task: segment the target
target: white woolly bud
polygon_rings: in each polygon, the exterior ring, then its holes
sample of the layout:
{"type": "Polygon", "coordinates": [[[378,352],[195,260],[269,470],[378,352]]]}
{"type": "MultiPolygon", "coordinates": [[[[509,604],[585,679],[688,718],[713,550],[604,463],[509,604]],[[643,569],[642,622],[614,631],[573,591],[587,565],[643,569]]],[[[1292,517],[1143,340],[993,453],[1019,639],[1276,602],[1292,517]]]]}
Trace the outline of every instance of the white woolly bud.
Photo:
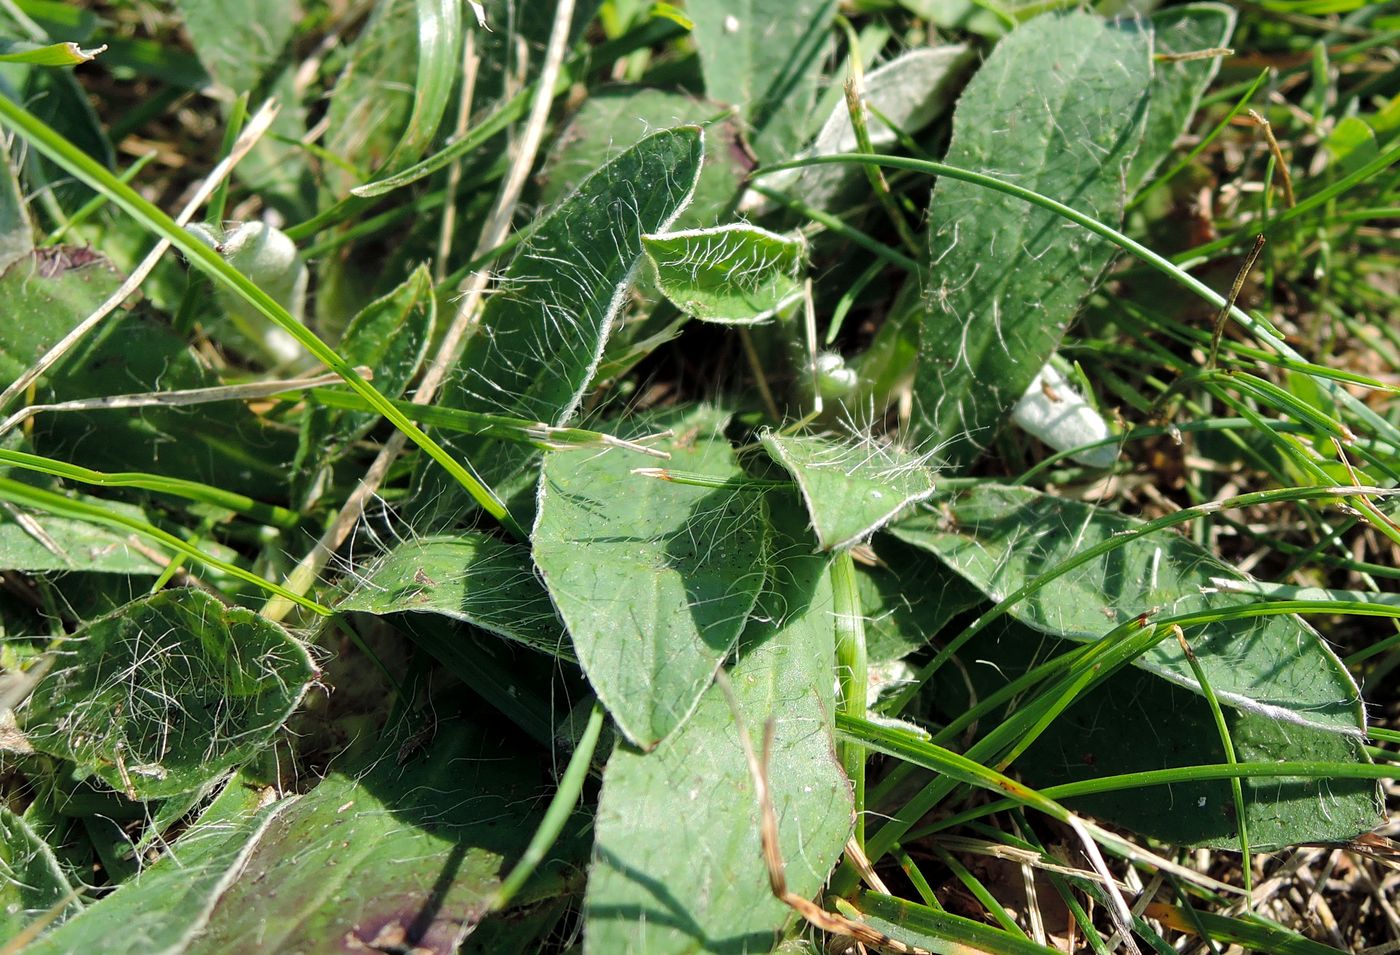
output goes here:
{"type": "Polygon", "coordinates": [[[842,356],[831,352],[822,352],[814,359],[814,369],[818,391],[823,399],[835,400],[851,394],[858,384],[858,376],[855,370],[847,367],[842,356]]]}
{"type": "MultiPolygon", "coordinates": [[[[1047,364],[1033,380],[1013,410],[1012,422],[1059,452],[1112,437],[1112,433],[1103,418],[1052,364],[1047,364]]],[[[1102,445],[1070,456],[1074,461],[1092,468],[1108,468],[1117,459],[1118,449],[1113,445],[1102,445]]]]}
{"type": "MultiPolygon", "coordinates": [[[[303,321],[308,272],[293,241],[279,229],[262,222],[235,223],[225,231],[207,224],[195,224],[186,227],[188,232],[214,249],[230,264],[283,307],[298,321],[303,321]]],[[[230,314],[251,324],[265,347],[281,361],[291,361],[303,355],[301,345],[285,331],[269,324],[264,316],[240,297],[220,288],[218,294],[221,303],[230,314]]]]}

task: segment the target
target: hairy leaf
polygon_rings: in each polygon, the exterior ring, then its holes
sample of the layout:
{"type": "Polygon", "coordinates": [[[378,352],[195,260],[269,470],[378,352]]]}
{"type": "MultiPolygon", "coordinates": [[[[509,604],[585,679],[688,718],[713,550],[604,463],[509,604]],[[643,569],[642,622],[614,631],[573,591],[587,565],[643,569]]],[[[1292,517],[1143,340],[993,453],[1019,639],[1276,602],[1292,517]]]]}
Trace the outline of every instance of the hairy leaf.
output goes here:
{"type": "Polygon", "coordinates": [[[5,806],[0,806],[0,937],[12,939],[33,922],[46,916],[51,908],[60,907],[56,917],[60,920],[79,914],[81,907],[67,877],[64,873],[51,847],[18,815],[5,806]]]}
{"type": "Polygon", "coordinates": [[[227,772],[256,753],[291,713],[316,671],[305,649],[279,626],[245,609],[228,607],[200,590],[178,589],[147,596],[90,623],[56,645],[55,662],[18,713],[20,729],[33,749],[73,761],[82,774],[93,774],[130,798],[144,800],[188,792],[227,772]]]}
{"type": "Polygon", "coordinates": [[[801,296],[799,276],[804,257],[804,243],[751,226],[736,224],[712,228],[643,236],[643,245],[656,270],[658,287],[680,310],[705,321],[728,324],[752,324],[772,317],[778,310],[801,296]]]}
{"type": "Polygon", "coordinates": [[[369,772],[360,778],[336,771],[274,818],[257,841],[238,878],[219,899],[206,929],[185,951],[192,955],[230,952],[254,942],[261,951],[324,951],[328,942],[347,951],[393,948],[434,955],[450,955],[489,909],[489,902],[537,824],[540,792],[537,774],[463,713],[443,722],[427,751],[414,752],[393,736],[369,772]]]}
{"type": "Polygon", "coordinates": [[[905,508],[934,494],[934,473],[921,460],[894,447],[875,442],[842,441],[814,436],[786,436],[770,432],[761,439],[770,456],[792,475],[799,487],[822,550],[846,548],[869,536],[905,508]]]}
{"type": "Polygon", "coordinates": [[[185,953],[191,940],[206,926],[211,910],[232,879],[237,876],[261,833],[294,801],[286,799],[259,815],[212,821],[192,827],[161,858],[134,879],[24,949],[33,955],[70,955],[77,952],[102,952],[111,955],[148,955],[152,952],[185,953]]]}
{"type": "Polygon", "coordinates": [[[650,748],[687,720],[721,662],[735,644],[761,588],[769,551],[765,496],[741,485],[744,475],[722,431],[727,416],[704,410],[668,423],[678,434],[668,445],[672,467],[735,482],[734,487],[698,487],[633,475],[638,458],[615,449],[590,457],[556,452],[545,455],[533,552],[552,598],[569,630],[579,660],[596,692],[626,736],[639,747],[650,748]]]}
{"type": "MultiPolygon", "coordinates": [[[[979,185],[948,179],[938,182],[930,209],[929,262],[916,387],[915,425],[951,464],[966,464],[987,441],[1052,353],[1072,318],[1110,261],[1115,247],[1054,213],[979,185]]],[[[1141,141],[1152,73],[1150,35],[1131,23],[1111,24],[1087,13],[1039,16],[1017,28],[995,48],[958,103],[946,163],[994,176],[1059,200],[1113,225],[1121,219],[1128,166],[1141,141]]]]}
{"type": "Polygon", "coordinates": [[[739,659],[730,672],[737,712],[717,685],[706,691],[693,718],[649,754],[624,746],[614,752],[605,771],[585,908],[585,951],[589,953],[733,953],[769,951],[792,913],[771,894],[759,839],[759,809],[736,723],[745,727],[759,747],[765,721],[774,718],[774,739],[768,775],[790,890],[807,897],[816,892],[840,853],[851,826],[851,791],[834,756],[832,739],[834,628],[826,555],[813,554],[796,501],[776,501],[779,563],[740,644],[739,659]]]}
{"type": "Polygon", "coordinates": [[[467,532],[457,535],[426,538],[405,543],[379,559],[359,576],[356,588],[336,609],[384,615],[397,613],[434,614],[458,620],[555,655],[562,651],[566,636],[548,596],[535,573],[529,552],[523,545],[478,533],[467,532]]]}
{"type": "MultiPolygon", "coordinates": [[[[699,127],[684,126],[650,135],[602,167],[539,223],[505,271],[482,311],[480,324],[442,397],[444,406],[562,425],[573,417],[600,357],[642,251],[641,235],[665,229],[690,200],[703,159],[703,137],[699,127]]],[[[441,434],[444,445],[472,463],[489,485],[516,474],[532,452],[482,438],[441,434]]]]}

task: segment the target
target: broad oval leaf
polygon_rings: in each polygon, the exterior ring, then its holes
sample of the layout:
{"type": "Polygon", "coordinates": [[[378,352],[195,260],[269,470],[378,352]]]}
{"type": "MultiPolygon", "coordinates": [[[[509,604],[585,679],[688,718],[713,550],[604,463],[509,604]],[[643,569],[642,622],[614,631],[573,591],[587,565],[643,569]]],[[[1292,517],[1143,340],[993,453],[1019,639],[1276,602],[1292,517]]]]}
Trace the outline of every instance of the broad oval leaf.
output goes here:
{"type": "Polygon", "coordinates": [[[776,462],[787,470],[797,483],[822,550],[846,548],[866,538],[907,507],[934,494],[934,475],[923,460],[886,444],[870,440],[839,440],[815,436],[788,436],[770,432],[762,436],[762,444],[776,462]]]}
{"type": "Polygon", "coordinates": [[[720,488],[699,487],[634,475],[637,458],[615,449],[587,458],[575,453],[553,452],[545,456],[532,550],[551,597],[563,618],[588,679],[624,734],[641,748],[651,748],[686,720],[741,632],[761,588],[768,556],[768,526],[764,494],[744,485],[745,476],[721,431],[727,416],[703,410],[671,423],[678,435],[665,447],[675,469],[701,472],[734,485],[720,488]]]}
{"type": "Polygon", "coordinates": [[[229,771],[259,751],[290,714],[317,672],[305,648],[276,624],[242,608],[228,607],[202,591],[179,588],[144,597],[88,624],[50,650],[56,660],[17,714],[21,731],[33,749],[74,762],[82,773],[95,775],[130,798],[144,800],[188,792],[229,771]]]}
{"type": "Polygon", "coordinates": [[[438,536],[407,542],[377,560],[357,576],[356,588],[336,609],[385,615],[398,613],[433,614],[458,620],[555,655],[568,655],[565,634],[548,596],[536,574],[528,548],[474,531],[447,536],[438,536]]]}
{"type": "MultiPolygon", "coordinates": [[[[897,537],[938,556],[996,602],[1084,550],[1142,525],[1139,521],[1090,504],[1053,497],[1028,488],[983,485],[958,495],[937,509],[927,508],[890,528],[897,537]]],[[[1131,539],[1059,577],[1012,606],[1008,612],[1034,629],[1082,642],[1096,639],[1142,613],[1174,614],[1251,604],[1249,596],[1216,592],[1211,578],[1249,579],[1183,536],[1166,530],[1131,539]]],[[[1273,615],[1215,622],[1202,635],[1192,637],[1192,645],[1217,697],[1225,704],[1273,719],[1359,737],[1364,726],[1360,694],[1346,669],[1312,628],[1295,616],[1273,615]]],[[[1200,689],[1177,641],[1165,640],[1135,661],[1135,665],[1188,689],[1200,689]]]]}
{"type": "Polygon", "coordinates": [[[730,108],[659,88],[623,86],[593,91],[559,136],[544,172],[539,201],[550,206],[574,190],[588,175],[653,131],[691,123],[704,126],[707,148],[692,202],[679,215],[673,225],[684,228],[712,226],[731,209],[748,168],[730,108]]]}
{"type": "Polygon", "coordinates": [[[767,319],[802,295],[799,275],[804,259],[804,243],[753,226],[733,224],[717,227],[643,236],[643,245],[656,270],[658,287],[677,307],[698,319],[723,324],[753,324],[767,319]]]}
{"type": "MultiPolygon", "coordinates": [[[[1112,258],[1114,246],[1054,213],[1005,194],[959,180],[943,179],[937,185],[930,210],[928,274],[915,393],[915,425],[951,465],[967,464],[987,441],[1052,353],[1064,331],[1112,258]]],[[[1001,41],[969,84],[956,109],[946,163],[994,176],[1061,201],[1115,226],[1122,216],[1127,168],[1141,141],[1152,74],[1150,34],[1130,23],[1110,23],[1086,13],[1036,16],[1001,41]]]]}
{"type": "Polygon", "coordinates": [[[584,912],[586,953],[729,953],[769,951],[793,913],[771,894],[759,839],[759,807],[735,723],[741,721],[758,744],[766,720],[774,718],[774,740],[768,775],[790,890],[804,896],[814,896],[838,857],[851,828],[851,790],[835,758],[832,741],[834,629],[826,555],[813,554],[796,501],[775,501],[781,558],[740,646],[739,658],[730,672],[737,714],[718,685],[706,691],[693,718],[649,754],[623,745],[614,751],[605,772],[584,912]]]}

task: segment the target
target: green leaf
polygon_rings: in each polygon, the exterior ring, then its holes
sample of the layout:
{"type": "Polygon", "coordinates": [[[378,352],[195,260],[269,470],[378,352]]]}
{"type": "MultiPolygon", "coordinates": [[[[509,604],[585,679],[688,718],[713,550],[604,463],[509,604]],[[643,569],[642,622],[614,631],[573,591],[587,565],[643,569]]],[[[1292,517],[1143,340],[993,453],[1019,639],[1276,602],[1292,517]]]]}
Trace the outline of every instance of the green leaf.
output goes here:
{"type": "Polygon", "coordinates": [[[791,474],[798,484],[821,548],[828,551],[848,547],[866,538],[907,507],[934,494],[934,475],[922,460],[895,447],[872,440],[842,440],[812,436],[785,436],[769,431],[761,440],[771,457],[791,474]]]}
{"type": "Polygon", "coordinates": [[[70,955],[77,952],[102,952],[108,955],[148,955],[152,952],[184,953],[191,939],[202,930],[221,894],[240,869],[259,836],[295,800],[283,800],[257,816],[216,820],[194,826],[165,855],[135,878],[26,948],[26,955],[70,955]]]}
{"type": "MultiPolygon", "coordinates": [[[[865,74],[861,87],[862,100],[871,108],[867,123],[871,143],[878,151],[897,142],[899,132],[913,136],[948,109],[975,57],[973,49],[961,43],[910,50],[865,74]]],[[[869,184],[863,169],[849,165],[812,166],[767,177],[770,188],[780,188],[821,209],[830,209],[856,191],[857,183],[869,184]]],[[[849,109],[843,98],[834,106],[806,154],[825,155],[859,151],[849,109]]]]}
{"type": "Polygon", "coordinates": [[[774,499],[781,558],[741,644],[739,658],[729,673],[738,710],[736,714],[718,685],[707,690],[691,720],[649,754],[623,745],[614,751],[605,772],[584,912],[587,953],[732,953],[769,951],[793,913],[772,895],[760,845],[758,804],[735,722],[741,720],[759,748],[765,721],[774,718],[774,741],[768,775],[789,888],[805,898],[815,895],[841,851],[851,827],[851,790],[834,757],[832,736],[834,631],[826,555],[813,554],[796,501],[774,499]]]}
{"type": "MultiPolygon", "coordinates": [[[[483,308],[478,332],[472,338],[440,401],[444,406],[561,425],[573,417],[601,355],[642,252],[640,235],[665,229],[689,201],[697,181],[703,157],[703,137],[699,127],[685,126],[648,136],[594,173],[539,223],[506,270],[483,308]]],[[[476,467],[489,485],[517,473],[532,452],[484,439],[443,434],[444,446],[476,467]]]]}
{"type": "Polygon", "coordinates": [[[604,89],[591,94],[556,140],[556,147],[545,170],[540,199],[543,206],[551,206],[575,189],[588,175],[656,129],[691,123],[704,126],[708,147],[692,202],[679,214],[674,225],[681,228],[714,226],[732,207],[747,169],[741,167],[742,148],[736,123],[727,120],[729,108],[680,94],[652,88],[625,87],[604,89]]]}
{"type": "Polygon", "coordinates": [[[567,628],[587,677],[624,734],[637,745],[648,750],[686,720],[740,634],[762,586],[769,553],[765,495],[743,486],[744,474],[722,432],[727,416],[705,409],[670,423],[678,436],[665,446],[676,469],[702,472],[735,485],[721,488],[697,487],[633,475],[638,458],[614,449],[588,458],[566,453],[547,453],[539,490],[538,516],[533,535],[535,560],[567,628]]]}
{"type": "MultiPolygon", "coordinates": [[[[1015,764],[1023,780],[1039,789],[1106,776],[1184,766],[1226,763],[1226,757],[1208,705],[1200,695],[1138,669],[1124,668],[1090,691],[1057,717],[1015,764]]],[[[1263,850],[1311,842],[1346,841],[1374,828],[1384,816],[1374,780],[1335,778],[1266,778],[1242,780],[1250,845],[1263,850]]],[[[1176,845],[1202,845],[1239,850],[1238,831],[1230,783],[1225,780],[1201,780],[1111,792],[1065,800],[1067,806],[1176,845]]],[[[1368,762],[1360,739],[1233,708],[1224,711],[1238,762],[1313,761],[1333,763],[1368,762]]],[[[988,666],[969,668],[983,679],[978,694],[993,692],[1036,660],[1072,648],[1013,623],[997,632],[996,639],[979,643],[977,658],[988,666]]],[[[957,681],[947,688],[950,701],[962,695],[957,681]]]]}
{"type": "MultiPolygon", "coordinates": [[[[937,184],[930,212],[928,271],[915,397],[916,430],[953,465],[967,464],[984,445],[1055,349],[1065,329],[1113,256],[1114,246],[1053,213],[984,187],[945,178],[937,184]]],[[[947,164],[995,176],[1068,203],[1081,212],[1116,226],[1125,200],[1124,179],[1142,136],[1152,72],[1150,35],[1130,23],[1111,24],[1086,13],[1037,16],[1000,42],[966,89],[955,111],[947,164]]]]}
{"type": "Polygon", "coordinates": [[[750,130],[752,148],[762,161],[786,159],[805,141],[813,125],[812,113],[837,3],[833,0],[709,0],[686,7],[694,26],[692,34],[704,74],[706,94],[712,100],[737,106],[750,130]]]}
{"type": "MultiPolygon", "coordinates": [[[[148,575],[158,575],[162,568],[133,545],[133,537],[113,529],[53,515],[17,512],[8,508],[0,512],[0,569],[31,572],[50,571],[76,571],[148,575]]],[[[120,502],[83,496],[82,500],[145,522],[146,517],[139,508],[120,502]]]]}
{"type": "Polygon", "coordinates": [[[804,243],[751,226],[735,224],[711,228],[642,236],[643,245],[656,270],[658,284],[663,293],[681,310],[701,320],[725,324],[751,324],[771,318],[781,308],[795,301],[802,294],[799,276],[804,260],[804,243]]]}
{"type": "MultiPolygon", "coordinates": [[[[890,528],[898,538],[937,555],[996,602],[1081,551],[1141,526],[1141,522],[1093,505],[1054,497],[1026,488],[983,485],[960,494],[939,511],[925,510],[890,528]]],[[[1077,641],[1093,641],[1141,613],[1180,615],[1202,610],[1249,606],[1249,596],[1216,592],[1211,578],[1249,579],[1180,534],[1164,530],[1131,540],[1079,566],[1014,605],[1008,612],[1036,630],[1077,641]]],[[[1359,692],[1345,668],[1312,628],[1293,615],[1274,615],[1213,622],[1204,633],[1189,633],[1197,656],[1220,702],[1274,720],[1359,737],[1364,726],[1359,692]]],[[[1164,639],[1134,664],[1168,681],[1199,692],[1199,687],[1177,641],[1164,639]]]]}
{"type": "Polygon", "coordinates": [[[535,573],[529,552],[523,545],[472,531],[456,535],[424,538],[403,544],[377,560],[357,578],[357,588],[335,609],[384,615],[398,613],[433,614],[461,621],[554,655],[568,655],[563,629],[548,596],[535,573]]]}
{"type": "Polygon", "coordinates": [[[295,8],[280,0],[179,0],[175,5],[182,16],[197,55],[210,76],[234,95],[252,90],[283,55],[292,37],[297,18],[295,8]]]}
{"type": "MultiPolygon", "coordinates": [[[[0,804],[0,937],[11,939],[37,919],[45,917],[49,911],[64,901],[73,890],[50,846],[18,815],[0,804]]],[[[82,911],[75,895],[58,913],[58,919],[70,918],[82,911]]]]}
{"type": "MultiPolygon", "coordinates": [[[[397,399],[419,371],[436,321],[436,301],[431,274],[422,264],[396,290],[371,303],[350,322],[337,348],[342,356],[354,366],[369,366],[373,371],[375,388],[388,398],[397,399]]],[[[376,414],[312,405],[303,419],[293,477],[294,499],[302,500],[311,497],[315,483],[345,451],[347,445],[363,437],[381,418],[376,414]]]]}
{"type": "Polygon", "coordinates": [[[85,50],[72,42],[63,42],[46,45],[41,45],[19,41],[0,41],[0,46],[5,47],[5,52],[0,53],[0,62],[11,63],[21,63],[40,66],[55,67],[75,66],[92,60],[106,48],[85,50]]]}
{"type": "Polygon", "coordinates": [[[982,593],[930,554],[908,545],[888,534],[879,534],[871,541],[877,564],[870,566],[858,561],[856,565],[857,584],[865,620],[868,657],[873,664],[897,660],[925,646],[954,618],[984,601],[982,593]]]}
{"type": "MultiPolygon", "coordinates": [[[[1155,171],[1172,151],[1178,138],[1186,132],[1204,93],[1220,69],[1221,57],[1214,56],[1203,59],[1170,61],[1158,61],[1154,64],[1148,114],[1141,148],[1132,159],[1127,176],[1129,194],[1135,193],[1147,183],[1155,171]]],[[[1194,3],[1154,12],[1151,18],[1154,53],[1183,54],[1227,46],[1233,31],[1237,15],[1230,7],[1216,3],[1194,3]]]]}
{"type": "Polygon", "coordinates": [[[442,721],[428,750],[415,754],[404,750],[404,740],[391,739],[362,779],[337,771],[272,819],[213,912],[206,929],[184,951],[190,955],[233,952],[255,941],[260,951],[325,951],[328,943],[348,951],[389,948],[450,955],[485,914],[502,877],[529,840],[541,808],[539,773],[463,712],[442,721]]]}
{"type": "MultiPolygon", "coordinates": [[[[35,425],[35,446],[47,456],[113,472],[140,471],[193,480],[256,497],[281,496],[295,448],[296,435],[271,427],[241,402],[228,402],[213,414],[203,407],[158,407],[41,414],[35,425]]],[[[148,313],[139,311],[113,315],[78,345],[52,377],[52,400],[88,399],[134,392],[211,387],[222,383],[168,324],[148,313]]]]}
{"type": "Polygon", "coordinates": [[[35,250],[13,261],[0,277],[0,297],[6,302],[7,320],[0,324],[0,380],[13,381],[119,287],[122,278],[106,259],[91,250],[66,246],[35,250]]]}
{"type": "Polygon", "coordinates": [[[8,148],[0,146],[0,273],[11,265],[34,251],[34,227],[24,200],[16,168],[11,158],[8,148]]]}
{"type": "Polygon", "coordinates": [[[144,597],[81,628],[54,647],[55,663],[18,713],[19,727],[33,749],[74,762],[82,774],[95,775],[130,798],[145,800],[191,791],[252,757],[285,721],[317,672],[305,648],[277,625],[245,609],[228,607],[202,591],[179,589],[144,597]]]}

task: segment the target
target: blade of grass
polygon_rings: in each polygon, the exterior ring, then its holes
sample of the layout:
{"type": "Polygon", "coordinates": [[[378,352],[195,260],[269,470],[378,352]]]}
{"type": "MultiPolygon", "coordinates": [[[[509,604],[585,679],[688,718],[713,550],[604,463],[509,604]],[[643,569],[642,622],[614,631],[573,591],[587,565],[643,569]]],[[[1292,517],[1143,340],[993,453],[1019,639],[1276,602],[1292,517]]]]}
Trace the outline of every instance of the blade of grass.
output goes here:
{"type": "Polygon", "coordinates": [[[16,132],[60,166],[92,188],[107,195],[136,220],[175,246],[193,263],[253,307],[275,325],[284,330],[326,366],[338,374],[377,411],[416,444],[463,486],[478,504],[520,540],[526,535],[496,495],[476,478],[466,463],[457,461],[397,409],[312,331],[297,321],[284,308],[202,242],[186,232],[175,221],[18,104],[5,97],[0,97],[0,122],[16,132]]]}
{"type": "Polygon", "coordinates": [[[207,554],[170,533],[146,523],[83,501],[21,483],[12,479],[0,477],[0,499],[77,520],[101,524],[131,531],[160,543],[199,562],[291,601],[320,616],[328,616],[333,613],[329,608],[236,565],[207,554]]]}
{"type": "MultiPolygon", "coordinates": [[[[773,164],[756,171],[755,176],[815,164],[840,163],[871,163],[957,179],[1010,195],[1051,211],[1114,243],[1218,308],[1227,306],[1227,300],[1176,264],[1119,231],[1056,200],[989,175],[937,162],[887,155],[833,154],[773,164]]],[[[1400,159],[1400,145],[1343,179],[1295,206],[1273,223],[1301,215],[1400,159]]],[[[1400,446],[1400,430],[1346,391],[1323,379],[1318,381],[1326,392],[1345,405],[1380,434],[1400,446]]],[[[1237,306],[1230,306],[1230,315],[1254,336],[1285,357],[1299,361],[1305,360],[1267,322],[1245,312],[1237,306]]]]}

